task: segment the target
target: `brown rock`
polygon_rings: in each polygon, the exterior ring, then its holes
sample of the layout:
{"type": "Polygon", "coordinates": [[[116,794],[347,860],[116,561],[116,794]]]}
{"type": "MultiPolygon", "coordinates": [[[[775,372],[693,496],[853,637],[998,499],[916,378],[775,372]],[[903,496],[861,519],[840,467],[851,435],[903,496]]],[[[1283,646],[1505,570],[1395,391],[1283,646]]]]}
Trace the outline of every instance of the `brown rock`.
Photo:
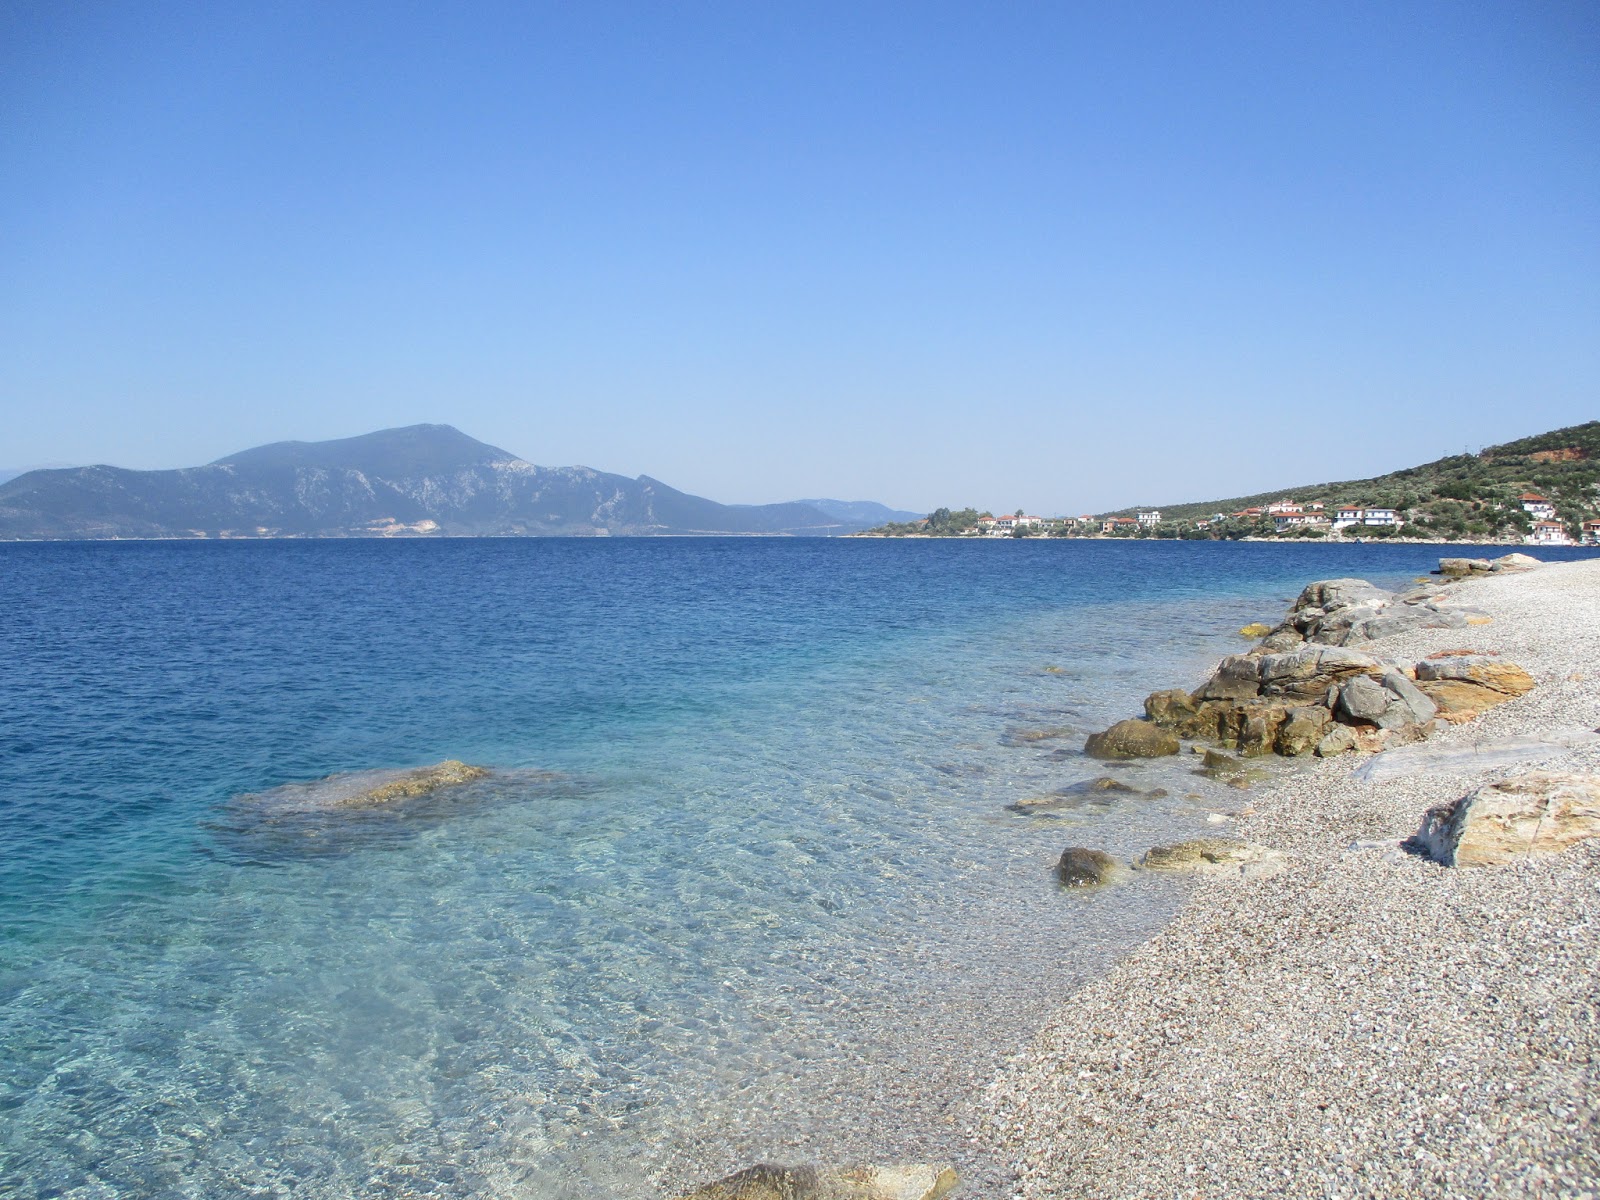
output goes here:
{"type": "Polygon", "coordinates": [[[957,1186],[959,1179],[954,1169],[946,1165],[913,1164],[887,1167],[823,1168],[758,1164],[690,1192],[680,1200],[938,1200],[957,1186]]]}
{"type": "Polygon", "coordinates": [[[1166,728],[1178,728],[1196,717],[1196,705],[1189,693],[1181,689],[1166,689],[1149,694],[1144,703],[1146,718],[1151,722],[1166,728]]]}
{"type": "Polygon", "coordinates": [[[1327,708],[1320,706],[1300,706],[1290,710],[1287,717],[1276,733],[1275,748],[1277,753],[1284,756],[1295,757],[1312,753],[1320,744],[1332,723],[1332,714],[1327,708]]]}
{"type": "Polygon", "coordinates": [[[1580,841],[1600,836],[1600,776],[1534,772],[1483,786],[1463,798],[1429,810],[1414,841],[1433,858],[1450,866],[1499,866],[1535,854],[1557,853],[1580,841]]]}
{"type": "Polygon", "coordinates": [[[1139,866],[1145,869],[1165,871],[1187,871],[1201,874],[1255,878],[1264,878],[1279,874],[1287,869],[1287,859],[1281,852],[1234,839],[1203,838],[1172,845],[1153,847],[1140,859],[1139,866]]]}
{"type": "Polygon", "coordinates": [[[1485,710],[1524,694],[1535,686],[1533,678],[1520,666],[1488,655],[1453,655],[1426,659],[1417,664],[1417,687],[1438,706],[1440,716],[1453,723],[1467,720],[1485,710]]]}
{"type": "Polygon", "coordinates": [[[1167,756],[1177,754],[1180,748],[1179,738],[1171,732],[1148,721],[1129,719],[1117,723],[1105,731],[1091,735],[1085,743],[1085,753],[1092,757],[1109,760],[1167,756]]]}
{"type": "Polygon", "coordinates": [[[455,760],[446,760],[435,765],[402,772],[398,776],[348,799],[343,802],[345,806],[354,807],[384,804],[397,800],[419,796],[486,777],[490,773],[487,769],[455,760]]]}
{"type": "Polygon", "coordinates": [[[1346,725],[1334,724],[1327,731],[1315,748],[1315,754],[1319,757],[1332,757],[1356,748],[1358,736],[1355,730],[1346,725]]]}
{"type": "Polygon", "coordinates": [[[1059,881],[1063,886],[1071,888],[1100,886],[1113,878],[1117,865],[1116,860],[1105,851],[1069,846],[1063,853],[1056,867],[1056,873],[1059,881]]]}

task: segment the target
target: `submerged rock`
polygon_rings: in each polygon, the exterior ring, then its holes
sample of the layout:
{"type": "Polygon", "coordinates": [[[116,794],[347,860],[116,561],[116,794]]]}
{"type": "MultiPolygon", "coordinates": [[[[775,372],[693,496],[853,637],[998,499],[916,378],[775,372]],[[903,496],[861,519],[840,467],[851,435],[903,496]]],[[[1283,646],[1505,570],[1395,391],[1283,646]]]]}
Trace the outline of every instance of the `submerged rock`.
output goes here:
{"type": "Polygon", "coordinates": [[[1109,760],[1167,756],[1179,753],[1180,745],[1177,735],[1148,721],[1129,719],[1117,723],[1106,730],[1092,735],[1087,739],[1084,752],[1092,757],[1109,760]]]}
{"type": "Polygon", "coordinates": [[[1143,869],[1163,871],[1184,871],[1210,875],[1251,879],[1273,877],[1287,870],[1287,858],[1282,852],[1236,839],[1202,838],[1171,845],[1152,847],[1138,862],[1143,869]]]}
{"type": "Polygon", "coordinates": [[[956,1187],[960,1179],[953,1167],[946,1165],[912,1164],[881,1167],[849,1167],[837,1168],[757,1164],[688,1193],[679,1200],[938,1200],[956,1187]]]}
{"type": "Polygon", "coordinates": [[[1006,806],[1012,811],[1027,815],[1062,809],[1089,807],[1110,808],[1114,802],[1111,798],[1116,795],[1142,795],[1139,789],[1108,776],[1102,776],[1089,780],[1080,781],[1045,795],[1027,797],[1006,806]]]}
{"type": "Polygon", "coordinates": [[[1117,863],[1113,857],[1104,851],[1079,847],[1068,847],[1063,853],[1056,867],[1057,878],[1062,885],[1070,888],[1099,886],[1110,881],[1116,873],[1117,863]]]}
{"type": "Polygon", "coordinates": [[[1258,639],[1268,636],[1272,631],[1273,627],[1261,622],[1253,622],[1242,627],[1237,631],[1241,636],[1252,639],[1258,639]]]}
{"type": "Polygon", "coordinates": [[[1600,776],[1534,772],[1483,786],[1455,801],[1428,810],[1413,843],[1437,861],[1452,866],[1499,866],[1531,855],[1557,853],[1581,841],[1600,836],[1600,776]]]}
{"type": "Polygon", "coordinates": [[[380,807],[404,799],[419,797],[485,778],[490,774],[489,769],[455,760],[447,760],[430,766],[405,769],[385,769],[335,774],[316,781],[283,785],[270,791],[240,798],[258,807],[277,813],[326,813],[380,807]]]}

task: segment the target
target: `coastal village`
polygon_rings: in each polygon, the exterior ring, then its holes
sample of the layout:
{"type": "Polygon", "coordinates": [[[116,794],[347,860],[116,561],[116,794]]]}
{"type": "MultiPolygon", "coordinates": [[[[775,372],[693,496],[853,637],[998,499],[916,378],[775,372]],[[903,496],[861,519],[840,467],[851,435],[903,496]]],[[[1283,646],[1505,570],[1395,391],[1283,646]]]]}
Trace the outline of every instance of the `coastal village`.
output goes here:
{"type": "Polygon", "coordinates": [[[1094,514],[1045,517],[1018,509],[1009,514],[974,509],[939,508],[920,520],[881,526],[861,536],[1136,538],[1192,540],[1328,539],[1351,541],[1457,542],[1544,546],[1600,545],[1600,420],[1362,480],[1312,485],[1267,494],[1169,506],[1140,506],[1094,514]]]}
{"type": "MultiPolygon", "coordinates": [[[[1298,502],[1287,497],[1269,504],[1188,520],[1167,520],[1160,509],[1138,509],[1133,516],[1044,517],[1017,512],[1010,515],[979,514],[969,527],[956,532],[956,536],[1009,537],[1044,536],[1067,537],[1146,537],[1192,539],[1197,535],[1208,537],[1343,537],[1347,539],[1403,537],[1430,541],[1439,540],[1428,528],[1411,525],[1399,509],[1375,506],[1341,505],[1331,509],[1320,501],[1298,502]]],[[[1600,545],[1600,518],[1587,518],[1574,524],[1559,519],[1555,504],[1543,495],[1528,491],[1517,498],[1521,511],[1528,515],[1527,532],[1519,539],[1527,545],[1600,545]]],[[[931,518],[914,523],[926,533],[931,518]]]]}

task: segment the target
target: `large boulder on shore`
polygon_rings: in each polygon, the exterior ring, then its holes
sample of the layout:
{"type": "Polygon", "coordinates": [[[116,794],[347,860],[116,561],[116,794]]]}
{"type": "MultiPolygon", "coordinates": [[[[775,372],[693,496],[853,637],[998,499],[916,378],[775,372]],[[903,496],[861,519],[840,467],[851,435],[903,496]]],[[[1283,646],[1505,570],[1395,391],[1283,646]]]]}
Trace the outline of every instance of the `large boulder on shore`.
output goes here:
{"type": "Polygon", "coordinates": [[[954,1168],[948,1165],[914,1164],[879,1167],[866,1166],[838,1168],[757,1164],[694,1190],[679,1200],[938,1200],[955,1188],[960,1181],[954,1168]]]}
{"type": "Polygon", "coordinates": [[[1488,655],[1465,655],[1446,653],[1416,663],[1417,687],[1433,701],[1444,719],[1454,722],[1466,721],[1485,710],[1524,694],[1536,686],[1533,678],[1520,665],[1488,655]]]}
{"type": "Polygon", "coordinates": [[[1482,786],[1462,798],[1429,810],[1413,843],[1437,861],[1454,866],[1499,866],[1535,854],[1555,854],[1581,841],[1600,836],[1600,776],[1534,772],[1482,786]]]}
{"type": "Polygon", "coordinates": [[[1491,570],[1497,573],[1502,572],[1527,570],[1539,567],[1543,565],[1542,561],[1526,554],[1518,552],[1514,552],[1494,559],[1491,564],[1491,570]]]}
{"type": "Polygon", "coordinates": [[[1177,754],[1180,748],[1179,738],[1170,731],[1145,720],[1129,719],[1117,723],[1104,731],[1090,735],[1085,744],[1085,753],[1092,757],[1107,760],[1159,757],[1177,754]]]}

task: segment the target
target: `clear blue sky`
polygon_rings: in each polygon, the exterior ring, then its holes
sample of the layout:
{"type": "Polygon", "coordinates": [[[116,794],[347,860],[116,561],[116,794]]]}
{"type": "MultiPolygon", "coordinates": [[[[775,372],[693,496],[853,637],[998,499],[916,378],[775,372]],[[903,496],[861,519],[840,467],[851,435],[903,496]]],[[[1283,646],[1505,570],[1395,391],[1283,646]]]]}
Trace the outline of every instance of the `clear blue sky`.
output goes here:
{"type": "Polygon", "coordinates": [[[725,502],[764,502],[812,495],[1065,513],[1191,499],[1381,471],[1600,415],[1600,6],[1593,3],[892,3],[5,3],[0,13],[0,466],[106,461],[134,467],[193,465],[267,440],[333,438],[416,421],[444,421],[538,463],[646,474],[725,502]]]}

